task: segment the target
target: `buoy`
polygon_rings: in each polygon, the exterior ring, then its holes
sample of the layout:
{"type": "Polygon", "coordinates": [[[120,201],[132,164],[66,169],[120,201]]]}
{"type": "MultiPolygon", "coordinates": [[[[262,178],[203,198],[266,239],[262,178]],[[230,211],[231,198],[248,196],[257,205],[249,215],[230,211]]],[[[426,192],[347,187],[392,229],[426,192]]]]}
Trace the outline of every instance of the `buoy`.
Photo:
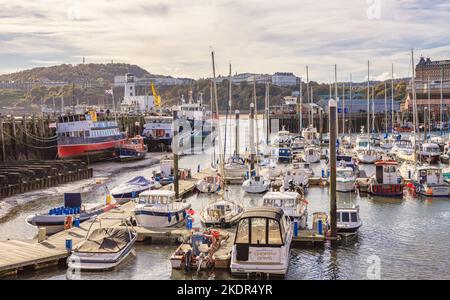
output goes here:
{"type": "Polygon", "coordinates": [[[112,195],[108,194],[106,196],[106,204],[109,205],[110,205],[111,201],[111,196],[112,195]]]}

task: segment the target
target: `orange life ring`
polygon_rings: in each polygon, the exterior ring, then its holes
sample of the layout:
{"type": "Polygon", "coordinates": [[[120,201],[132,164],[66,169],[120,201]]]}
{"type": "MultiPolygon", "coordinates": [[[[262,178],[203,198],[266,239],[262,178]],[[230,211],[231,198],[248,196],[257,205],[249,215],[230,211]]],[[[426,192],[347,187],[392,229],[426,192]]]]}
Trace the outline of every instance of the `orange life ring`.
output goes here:
{"type": "Polygon", "coordinates": [[[73,216],[68,216],[65,218],[64,225],[64,229],[66,230],[72,228],[73,222],[73,216]]]}

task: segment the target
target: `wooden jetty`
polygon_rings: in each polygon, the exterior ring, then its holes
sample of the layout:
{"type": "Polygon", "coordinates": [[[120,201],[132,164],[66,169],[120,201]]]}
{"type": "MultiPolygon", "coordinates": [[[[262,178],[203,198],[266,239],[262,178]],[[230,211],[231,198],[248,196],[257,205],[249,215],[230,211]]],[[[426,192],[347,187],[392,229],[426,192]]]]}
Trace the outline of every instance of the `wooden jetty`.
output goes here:
{"type": "Polygon", "coordinates": [[[0,162],[0,199],[29,191],[56,186],[62,184],[85,179],[92,178],[93,174],[93,169],[89,167],[84,163],[77,160],[55,161],[47,160],[45,161],[35,160],[29,161],[22,161],[0,162]]]}

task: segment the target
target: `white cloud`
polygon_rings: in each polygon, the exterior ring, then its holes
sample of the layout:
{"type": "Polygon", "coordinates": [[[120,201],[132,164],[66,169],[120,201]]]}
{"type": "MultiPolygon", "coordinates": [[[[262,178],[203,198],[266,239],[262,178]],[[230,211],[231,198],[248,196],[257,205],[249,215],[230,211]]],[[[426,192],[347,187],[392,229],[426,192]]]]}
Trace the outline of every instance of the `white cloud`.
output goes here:
{"type": "Polygon", "coordinates": [[[68,63],[79,62],[81,55],[100,62],[117,61],[138,64],[151,72],[179,76],[206,77],[211,75],[210,46],[216,50],[218,74],[226,74],[228,61],[232,62],[234,71],[268,73],[279,71],[291,71],[304,76],[306,63],[310,66],[311,80],[328,82],[333,76],[333,65],[338,63],[339,80],[348,78],[351,72],[355,80],[364,80],[366,73],[366,61],[370,58],[372,73],[380,76],[390,70],[391,63],[395,63],[395,73],[402,77],[407,76],[410,69],[409,48],[418,48],[417,54],[429,55],[434,59],[444,59],[449,52],[448,36],[450,4],[446,1],[435,1],[431,4],[416,0],[381,1],[380,19],[368,19],[367,11],[370,5],[364,0],[317,1],[313,0],[286,0],[277,2],[256,0],[239,1],[227,0],[170,0],[158,1],[138,0],[126,2],[119,0],[100,1],[72,0],[65,1],[41,0],[12,5],[7,0],[0,0],[2,11],[0,22],[0,65],[2,53],[16,53],[31,60],[63,61],[68,63]],[[79,2],[79,18],[74,18],[69,4],[79,2]]]}

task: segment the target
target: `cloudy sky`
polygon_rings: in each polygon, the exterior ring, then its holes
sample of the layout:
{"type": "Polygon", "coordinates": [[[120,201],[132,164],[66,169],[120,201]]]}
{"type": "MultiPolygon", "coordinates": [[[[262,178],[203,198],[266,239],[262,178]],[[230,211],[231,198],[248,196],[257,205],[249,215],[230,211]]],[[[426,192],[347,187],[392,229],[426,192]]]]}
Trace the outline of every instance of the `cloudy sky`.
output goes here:
{"type": "Polygon", "coordinates": [[[338,64],[338,80],[347,80],[352,73],[355,81],[366,79],[367,60],[371,60],[372,77],[379,79],[389,76],[391,63],[394,63],[396,76],[410,76],[410,48],[415,47],[416,59],[422,54],[433,59],[450,59],[450,1],[392,0],[154,0],[26,0],[20,1],[0,0],[0,74],[37,66],[47,66],[62,63],[80,63],[84,55],[88,62],[124,62],[140,65],[152,73],[197,78],[211,76],[210,48],[215,50],[218,73],[226,75],[228,62],[232,63],[234,72],[272,73],[276,71],[289,71],[305,77],[305,66],[309,64],[311,80],[329,82],[334,77],[334,64],[338,64]]]}

